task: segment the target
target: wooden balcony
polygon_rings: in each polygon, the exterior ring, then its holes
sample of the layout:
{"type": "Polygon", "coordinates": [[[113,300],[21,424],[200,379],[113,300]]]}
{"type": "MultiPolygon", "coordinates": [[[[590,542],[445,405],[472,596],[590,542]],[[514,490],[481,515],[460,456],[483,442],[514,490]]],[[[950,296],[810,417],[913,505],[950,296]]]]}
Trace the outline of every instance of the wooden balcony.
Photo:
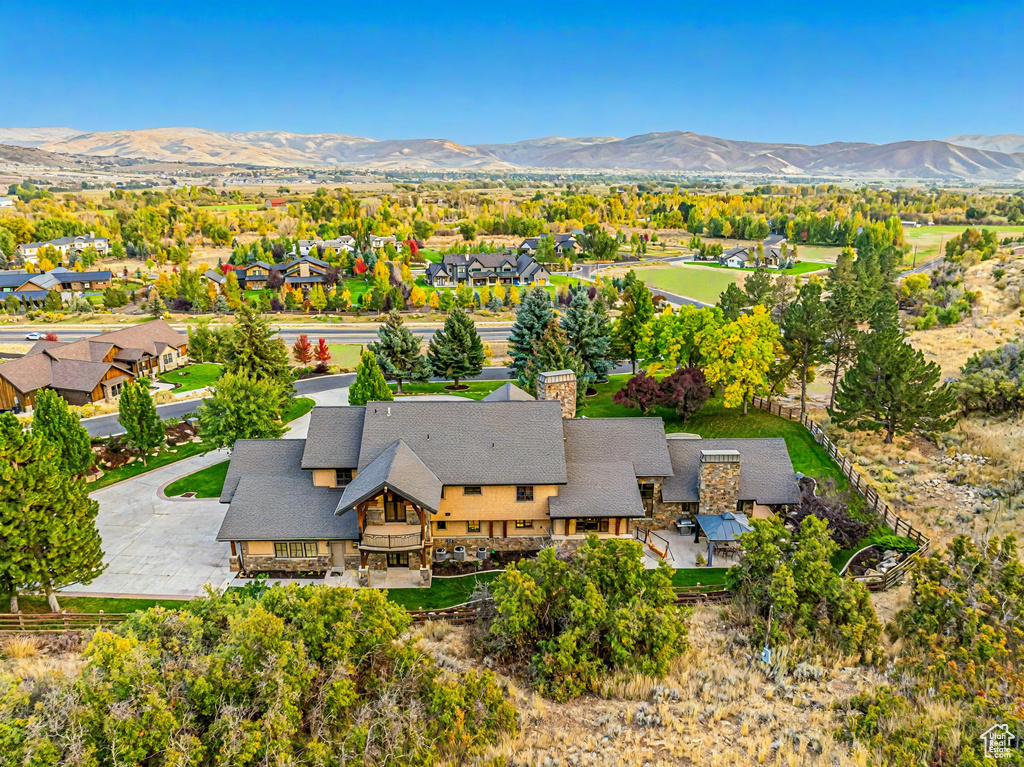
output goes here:
{"type": "Polygon", "coordinates": [[[412,551],[422,547],[424,540],[420,527],[416,525],[390,524],[367,526],[363,532],[359,545],[359,550],[370,551],[412,551]]]}

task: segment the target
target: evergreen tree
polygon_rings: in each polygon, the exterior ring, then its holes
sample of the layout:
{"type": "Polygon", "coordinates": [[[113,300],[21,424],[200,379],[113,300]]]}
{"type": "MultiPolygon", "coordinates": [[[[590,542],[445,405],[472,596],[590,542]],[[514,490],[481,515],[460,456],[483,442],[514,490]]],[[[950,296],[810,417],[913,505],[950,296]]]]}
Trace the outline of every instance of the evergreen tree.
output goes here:
{"type": "Polygon", "coordinates": [[[361,359],[356,371],[356,378],[349,390],[348,398],[349,404],[361,406],[371,401],[392,401],[394,397],[378,365],[376,357],[372,351],[364,349],[361,353],[361,359]]]}
{"type": "Polygon", "coordinates": [[[556,319],[552,317],[540,339],[535,342],[534,349],[521,380],[526,390],[536,395],[536,386],[538,374],[545,371],[572,370],[578,381],[586,380],[587,374],[584,362],[578,353],[571,347],[565,330],[561,327],[556,319]]]}
{"type": "Polygon", "coordinates": [[[217,314],[226,314],[230,312],[230,307],[227,300],[224,295],[218,294],[214,300],[212,306],[212,311],[217,314]]]}
{"type": "Polygon", "coordinates": [[[636,375],[637,365],[644,327],[654,316],[654,309],[651,295],[645,284],[636,277],[634,271],[629,271],[622,296],[623,307],[615,326],[613,339],[617,355],[630,361],[632,365],[633,375],[636,375]]]}
{"type": "Polygon", "coordinates": [[[832,375],[829,406],[835,406],[835,395],[841,375],[855,354],[858,335],[857,300],[857,292],[855,287],[846,283],[840,283],[833,286],[830,294],[826,300],[826,315],[823,331],[824,337],[823,360],[827,362],[827,368],[832,375]]]}
{"type": "Polygon", "coordinates": [[[368,347],[375,355],[379,366],[385,378],[395,380],[397,384],[397,394],[403,394],[402,384],[403,380],[416,381],[427,381],[430,377],[430,364],[426,357],[420,354],[420,340],[404,323],[398,310],[391,310],[386,321],[378,329],[379,342],[371,343],[368,347]]]}
{"type": "Polygon", "coordinates": [[[919,429],[936,432],[946,431],[953,425],[953,419],[949,417],[955,407],[955,394],[947,384],[939,385],[941,370],[938,364],[926,361],[922,352],[908,344],[885,301],[879,301],[872,319],[872,332],[862,334],[854,362],[844,375],[835,396],[835,405],[828,410],[833,423],[848,429],[884,430],[886,443],[892,444],[895,436],[919,429]]]}
{"type": "Polygon", "coordinates": [[[573,297],[569,307],[562,319],[561,326],[565,333],[569,348],[581,359],[584,373],[580,383],[589,384],[606,376],[610,367],[608,358],[611,351],[611,341],[607,318],[602,299],[599,294],[592,303],[584,290],[579,290],[573,297]]]}
{"type": "Polygon", "coordinates": [[[156,318],[161,318],[167,312],[167,308],[166,304],[158,291],[155,288],[151,290],[149,298],[149,311],[152,316],[156,318]]]}
{"type": "Polygon", "coordinates": [[[60,290],[48,290],[44,298],[43,304],[42,308],[46,311],[55,312],[59,311],[63,308],[63,304],[60,290]]]}
{"type": "Polygon", "coordinates": [[[783,347],[799,377],[801,386],[800,403],[800,416],[802,421],[806,411],[806,400],[807,384],[813,368],[818,363],[821,354],[826,320],[826,306],[822,299],[822,286],[816,282],[809,282],[801,286],[796,300],[787,307],[783,314],[782,331],[783,347]]]}
{"type": "Polygon", "coordinates": [[[32,433],[54,450],[55,459],[62,471],[72,477],[82,477],[88,472],[94,461],[89,434],[80,422],[79,416],[71,412],[66,401],[52,389],[43,389],[37,396],[32,423],[32,433]]]}
{"type": "Polygon", "coordinates": [[[476,376],[481,372],[485,359],[483,344],[472,320],[465,312],[455,308],[446,319],[443,329],[435,332],[429,343],[428,353],[433,374],[439,377],[453,380],[456,388],[462,378],[476,376]]]}
{"type": "Polygon", "coordinates": [[[291,393],[292,373],[287,347],[267,318],[263,317],[253,308],[243,305],[236,312],[236,322],[225,353],[227,372],[244,374],[259,379],[270,379],[282,385],[282,390],[286,396],[291,393]]]}
{"type": "Polygon", "coordinates": [[[281,422],[282,404],[285,399],[281,391],[282,385],[271,379],[257,379],[242,373],[226,373],[213,385],[211,396],[202,402],[199,409],[199,427],[204,440],[217,447],[233,446],[238,439],[254,439],[279,438],[285,431],[281,422]]]}
{"type": "Polygon", "coordinates": [[[53,612],[61,610],[54,591],[75,582],[89,583],[103,571],[101,541],[95,526],[99,503],[89,499],[86,481],[71,476],[62,470],[54,448],[30,432],[26,432],[14,414],[0,414],[0,588],[11,594],[11,610],[18,612],[17,594],[25,590],[43,591],[53,612]]]}
{"type": "Polygon", "coordinates": [[[729,322],[737,320],[748,303],[748,299],[747,294],[734,283],[730,283],[725,290],[720,294],[718,306],[722,311],[724,319],[729,322]]]}
{"type": "MultiPolygon", "coordinates": [[[[508,353],[512,360],[510,368],[512,375],[522,381],[528,361],[533,352],[534,343],[541,337],[548,322],[553,315],[550,306],[550,299],[547,292],[540,286],[526,292],[512,328],[508,337],[508,353]]],[[[510,296],[515,288],[510,289],[510,296]]]]}
{"type": "Polygon", "coordinates": [[[118,421],[125,430],[125,442],[140,453],[144,467],[147,463],[148,453],[163,444],[165,437],[164,428],[148,389],[137,381],[129,381],[123,385],[119,401],[119,414],[118,421]]]}
{"type": "Polygon", "coordinates": [[[770,308],[768,305],[772,290],[772,280],[765,268],[757,268],[745,278],[744,285],[744,290],[747,296],[749,305],[762,305],[770,308]]]}

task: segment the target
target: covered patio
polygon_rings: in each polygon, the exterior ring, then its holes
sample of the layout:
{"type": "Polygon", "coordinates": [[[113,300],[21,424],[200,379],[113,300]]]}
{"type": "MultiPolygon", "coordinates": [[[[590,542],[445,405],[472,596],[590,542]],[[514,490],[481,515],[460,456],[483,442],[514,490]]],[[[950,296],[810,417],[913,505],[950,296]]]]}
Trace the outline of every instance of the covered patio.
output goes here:
{"type": "Polygon", "coordinates": [[[739,555],[739,536],[752,530],[747,518],[744,514],[727,512],[719,515],[699,515],[695,517],[696,527],[694,535],[694,542],[699,544],[702,535],[707,539],[707,549],[706,560],[709,567],[714,566],[714,557],[716,553],[726,560],[735,560],[739,555]]]}

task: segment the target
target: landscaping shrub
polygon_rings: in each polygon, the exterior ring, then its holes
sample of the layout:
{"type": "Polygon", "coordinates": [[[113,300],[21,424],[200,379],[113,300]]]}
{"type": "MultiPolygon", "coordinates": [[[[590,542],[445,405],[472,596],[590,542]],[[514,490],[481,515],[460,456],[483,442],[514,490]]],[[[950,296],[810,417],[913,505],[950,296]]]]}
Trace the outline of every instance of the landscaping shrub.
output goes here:
{"type": "Polygon", "coordinates": [[[592,534],[569,560],[558,559],[553,548],[542,549],[537,559],[514,563],[492,583],[495,615],[486,629],[485,649],[512,664],[526,664],[528,675],[540,693],[562,702],[596,689],[605,674],[621,669],[654,676],[665,675],[673,659],[686,649],[686,631],[682,613],[674,604],[671,569],[662,561],[657,569],[645,570],[640,542],[616,538],[601,540],[592,534]]]}
{"type": "Polygon", "coordinates": [[[0,676],[0,740],[10,764],[235,765],[415,765],[468,763],[488,745],[517,732],[516,711],[491,671],[443,671],[432,658],[401,638],[411,619],[379,590],[292,586],[195,600],[174,611],[158,608],[136,613],[114,631],[97,631],[83,655],[84,666],[78,678],[40,677],[22,682],[0,676]],[[113,762],[99,755],[117,754],[113,762]]]}

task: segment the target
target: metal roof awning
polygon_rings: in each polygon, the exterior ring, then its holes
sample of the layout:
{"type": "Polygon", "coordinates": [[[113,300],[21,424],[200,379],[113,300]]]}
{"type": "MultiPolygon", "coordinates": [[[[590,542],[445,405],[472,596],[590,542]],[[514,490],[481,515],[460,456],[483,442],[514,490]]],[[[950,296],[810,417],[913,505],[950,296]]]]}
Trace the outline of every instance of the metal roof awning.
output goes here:
{"type": "Polygon", "coordinates": [[[729,542],[735,540],[744,533],[753,530],[745,514],[727,512],[720,515],[696,515],[696,521],[704,536],[711,542],[729,542]]]}

